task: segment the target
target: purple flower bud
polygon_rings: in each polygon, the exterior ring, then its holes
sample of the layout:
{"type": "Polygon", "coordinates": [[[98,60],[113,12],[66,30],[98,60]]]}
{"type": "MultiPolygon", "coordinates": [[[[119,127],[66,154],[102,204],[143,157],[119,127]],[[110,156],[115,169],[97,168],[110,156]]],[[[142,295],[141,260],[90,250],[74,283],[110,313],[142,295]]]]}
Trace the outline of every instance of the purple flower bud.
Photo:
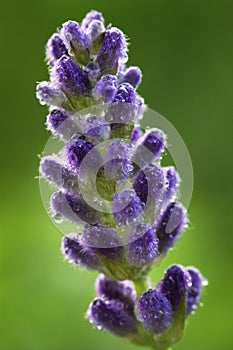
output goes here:
{"type": "Polygon", "coordinates": [[[199,301],[201,297],[201,294],[202,288],[205,284],[206,283],[202,276],[198,270],[192,267],[191,267],[187,269],[187,271],[191,278],[191,280],[189,284],[188,282],[187,295],[187,307],[186,314],[188,315],[193,311],[195,310],[199,301]]]}
{"type": "Polygon", "coordinates": [[[81,28],[77,22],[73,21],[69,21],[65,23],[64,23],[62,28],[61,31],[61,36],[66,47],[70,53],[74,52],[73,53],[80,63],[85,64],[89,61],[89,41],[88,37],[84,31],[81,28]]]}
{"type": "Polygon", "coordinates": [[[87,36],[91,53],[93,54],[97,53],[101,46],[104,35],[103,35],[105,31],[105,27],[103,23],[101,21],[97,20],[93,20],[89,25],[86,31],[87,36]]]}
{"type": "Polygon", "coordinates": [[[59,35],[60,34],[54,33],[48,41],[47,45],[46,46],[46,57],[51,66],[53,66],[55,62],[59,59],[64,55],[68,55],[68,53],[67,49],[59,35]]]}
{"type": "Polygon", "coordinates": [[[145,205],[152,205],[156,204],[157,208],[161,207],[164,198],[165,188],[166,190],[165,178],[164,174],[163,169],[158,166],[150,165],[139,171],[136,177],[134,182],[133,187],[137,195],[140,199],[145,205]]]}
{"type": "Polygon", "coordinates": [[[63,56],[58,60],[53,68],[51,79],[58,88],[64,90],[69,94],[75,97],[82,95],[88,94],[89,90],[89,82],[87,73],[77,66],[71,58],[67,56],[63,56]]]}
{"type": "Polygon", "coordinates": [[[129,243],[127,246],[128,254],[128,258],[131,264],[134,264],[138,266],[142,267],[150,263],[158,254],[158,240],[154,229],[150,227],[150,225],[146,225],[138,225],[134,230],[129,239],[129,243]]]}
{"type": "Polygon", "coordinates": [[[125,190],[117,194],[113,197],[113,215],[117,224],[120,225],[127,225],[131,222],[132,222],[141,215],[143,211],[143,207],[142,203],[139,198],[136,194],[134,190],[130,189],[129,190],[125,190]]]}
{"type": "Polygon", "coordinates": [[[67,147],[68,147],[67,152],[67,158],[68,164],[74,173],[78,173],[79,169],[80,166],[83,160],[92,149],[95,146],[90,142],[86,141],[85,137],[80,137],[70,142],[67,147]]]}
{"type": "Polygon", "coordinates": [[[122,82],[127,83],[128,83],[134,87],[136,89],[139,85],[141,83],[142,77],[142,73],[139,67],[133,67],[133,66],[129,68],[124,72],[124,74],[122,78],[122,82]]]}
{"type": "Polygon", "coordinates": [[[178,265],[173,265],[167,270],[164,278],[160,283],[158,287],[159,292],[163,294],[170,302],[174,311],[177,311],[184,297],[187,287],[190,283],[190,276],[182,266],[178,265]]]}
{"type": "Polygon", "coordinates": [[[135,104],[136,100],[136,93],[133,87],[133,86],[128,83],[123,83],[119,85],[116,95],[114,99],[114,102],[127,102],[125,103],[135,104]]]}
{"type": "Polygon", "coordinates": [[[131,145],[136,143],[143,135],[142,131],[141,131],[140,127],[136,127],[133,129],[132,136],[130,142],[131,145]]]}
{"type": "Polygon", "coordinates": [[[180,179],[179,175],[176,170],[175,167],[171,166],[169,167],[164,168],[165,172],[166,172],[167,186],[166,200],[168,201],[172,199],[174,199],[175,195],[177,195],[178,189],[179,189],[180,179]]]}
{"type": "Polygon", "coordinates": [[[100,217],[100,213],[93,208],[88,205],[81,196],[73,195],[75,194],[65,193],[65,198],[72,211],[73,211],[82,222],[82,224],[86,223],[93,224],[97,223],[100,217]]]}
{"type": "Polygon", "coordinates": [[[98,144],[100,142],[109,139],[111,130],[109,123],[107,123],[102,119],[94,115],[90,115],[87,119],[87,120],[84,126],[84,131],[88,138],[93,142],[98,144]]]}
{"type": "Polygon", "coordinates": [[[174,202],[170,203],[158,219],[156,225],[156,232],[159,239],[159,248],[160,252],[165,252],[169,249],[172,248],[175,242],[187,226],[188,218],[187,220],[186,209],[179,203],[174,202]]]}
{"type": "Polygon", "coordinates": [[[123,302],[125,306],[125,309],[127,309],[132,312],[134,311],[134,306],[136,299],[136,292],[134,286],[134,284],[130,281],[124,281],[122,282],[109,280],[106,276],[102,274],[98,278],[96,282],[97,295],[102,298],[106,300],[118,300],[123,302]]]}
{"type": "Polygon", "coordinates": [[[40,164],[40,174],[47,179],[48,182],[53,185],[60,187],[63,185],[63,165],[55,157],[47,156],[45,157],[43,157],[40,164]]]}
{"type": "Polygon", "coordinates": [[[85,72],[88,74],[88,78],[90,82],[94,85],[96,81],[99,77],[101,73],[100,68],[98,63],[94,62],[90,62],[85,68],[85,72]]]}
{"type": "Polygon", "coordinates": [[[122,31],[117,28],[112,27],[106,31],[100,51],[99,51],[96,59],[100,66],[103,73],[110,73],[115,74],[117,71],[119,61],[120,62],[127,62],[128,58],[127,53],[127,44],[126,39],[122,31]]]}
{"type": "Polygon", "coordinates": [[[151,163],[159,158],[161,154],[165,147],[166,142],[165,139],[165,135],[161,130],[157,129],[153,129],[146,133],[143,139],[141,144],[139,144],[134,155],[134,162],[140,166],[141,168],[151,163]]]}
{"type": "Polygon", "coordinates": [[[150,289],[141,296],[138,302],[139,317],[148,331],[158,334],[162,333],[167,330],[170,326],[173,318],[171,305],[167,298],[162,294],[154,290],[150,289]]]}
{"type": "Polygon", "coordinates": [[[88,269],[97,270],[101,270],[101,262],[98,257],[81,244],[80,243],[79,235],[77,234],[69,234],[64,237],[62,241],[62,251],[65,258],[71,263],[84,266],[88,269]]]}
{"type": "Polygon", "coordinates": [[[107,161],[104,166],[104,173],[108,181],[117,181],[127,179],[130,177],[130,173],[132,172],[133,168],[132,161],[131,163],[130,156],[130,151],[128,145],[122,140],[119,139],[114,141],[110,144],[109,145],[106,150],[106,157],[107,161]]]}
{"type": "Polygon", "coordinates": [[[104,25],[104,19],[101,13],[94,10],[93,10],[89,12],[88,12],[82,22],[81,27],[84,30],[86,30],[92,21],[96,20],[101,21],[104,25]]]}
{"type": "Polygon", "coordinates": [[[87,225],[83,233],[83,239],[84,245],[90,247],[95,253],[99,253],[103,255],[111,260],[116,260],[121,256],[122,252],[122,246],[121,248],[122,243],[120,238],[117,233],[117,232],[110,228],[97,225],[87,225]]]}
{"type": "Polygon", "coordinates": [[[47,117],[47,119],[46,124],[48,129],[56,136],[65,140],[70,140],[72,136],[81,132],[81,131],[78,124],[70,113],[63,109],[53,109],[47,117]]]}
{"type": "Polygon", "coordinates": [[[132,86],[130,84],[126,83],[122,83],[122,84],[118,86],[118,89],[113,101],[114,102],[110,105],[108,115],[107,113],[106,119],[110,120],[114,123],[119,123],[124,125],[121,126],[126,126],[123,124],[126,124],[130,122],[135,122],[135,114],[137,111],[136,97],[136,93],[132,86]]]}
{"type": "Polygon", "coordinates": [[[42,105],[46,105],[45,104],[58,107],[61,107],[67,104],[68,102],[67,98],[63,92],[53,86],[51,83],[45,81],[40,83],[37,86],[36,95],[42,105]]]}
{"type": "Polygon", "coordinates": [[[82,224],[82,222],[80,219],[72,209],[66,198],[66,196],[63,192],[59,191],[53,194],[51,198],[51,204],[50,202],[52,213],[52,218],[53,216],[55,222],[60,223],[63,219],[71,222],[78,225],[82,224]]]}
{"type": "Polygon", "coordinates": [[[116,76],[109,74],[105,74],[107,75],[103,75],[99,81],[97,83],[93,91],[93,94],[96,99],[100,99],[107,103],[113,101],[117,91],[117,88],[118,84],[116,76]]]}
{"type": "Polygon", "coordinates": [[[118,336],[125,337],[129,336],[137,331],[137,321],[134,315],[126,310],[123,302],[118,300],[104,301],[101,299],[96,299],[91,305],[88,313],[88,317],[92,323],[94,323],[98,328],[102,328],[118,336]]]}

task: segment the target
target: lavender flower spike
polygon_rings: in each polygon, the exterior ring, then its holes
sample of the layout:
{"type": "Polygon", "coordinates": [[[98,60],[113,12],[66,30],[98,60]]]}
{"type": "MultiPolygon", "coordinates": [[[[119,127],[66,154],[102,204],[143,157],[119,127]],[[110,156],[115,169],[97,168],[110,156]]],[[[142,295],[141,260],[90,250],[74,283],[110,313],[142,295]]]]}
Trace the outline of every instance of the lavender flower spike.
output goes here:
{"type": "Polygon", "coordinates": [[[167,270],[163,279],[152,290],[148,277],[149,272],[164,259],[169,250],[173,247],[188,223],[187,209],[177,201],[180,179],[175,167],[170,166],[164,167],[161,160],[167,141],[163,131],[155,128],[148,128],[144,132],[141,121],[146,108],[143,97],[138,94],[137,89],[142,79],[142,72],[138,66],[127,66],[128,56],[127,38],[121,30],[105,22],[102,14],[97,11],[90,11],[81,23],[69,20],[62,25],[61,29],[51,36],[46,46],[46,59],[49,66],[50,81],[37,84],[37,97],[41,103],[49,106],[49,112],[46,122],[47,128],[59,142],[59,151],[55,154],[43,156],[40,163],[40,178],[47,181],[53,191],[50,202],[50,214],[56,224],[60,224],[65,220],[74,226],[73,233],[62,238],[62,252],[66,260],[74,265],[97,271],[101,274],[96,283],[97,298],[89,307],[88,318],[97,328],[106,330],[118,336],[125,337],[129,342],[154,349],[167,350],[181,338],[186,318],[197,308],[205,282],[199,271],[192,267],[185,268],[179,265],[173,265],[167,270]]]}

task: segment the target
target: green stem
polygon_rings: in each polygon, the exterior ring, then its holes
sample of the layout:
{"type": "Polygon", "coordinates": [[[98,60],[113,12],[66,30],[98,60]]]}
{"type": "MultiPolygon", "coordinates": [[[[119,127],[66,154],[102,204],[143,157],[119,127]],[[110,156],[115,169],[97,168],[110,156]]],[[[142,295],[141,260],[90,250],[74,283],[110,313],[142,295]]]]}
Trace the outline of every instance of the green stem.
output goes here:
{"type": "Polygon", "coordinates": [[[141,277],[133,281],[137,295],[137,298],[139,298],[148,288],[147,278],[145,277],[141,277]]]}

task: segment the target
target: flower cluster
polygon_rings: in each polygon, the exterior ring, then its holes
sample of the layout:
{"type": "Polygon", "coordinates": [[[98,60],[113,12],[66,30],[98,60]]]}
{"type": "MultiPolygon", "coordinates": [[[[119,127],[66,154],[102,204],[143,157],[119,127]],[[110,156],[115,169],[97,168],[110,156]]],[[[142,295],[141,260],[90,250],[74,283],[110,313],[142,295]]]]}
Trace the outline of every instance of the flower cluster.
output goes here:
{"type": "Polygon", "coordinates": [[[110,25],[106,26],[102,14],[96,11],[90,11],[80,25],[74,21],[65,22],[61,29],[50,38],[46,47],[46,56],[50,69],[50,82],[40,82],[37,87],[37,96],[41,104],[49,105],[49,114],[46,121],[47,128],[65,144],[59,154],[41,157],[40,175],[52,185],[54,190],[50,203],[51,213],[55,221],[65,220],[71,222],[77,227],[77,231],[64,236],[62,243],[62,251],[66,259],[76,266],[81,266],[101,273],[97,281],[97,299],[89,306],[88,319],[97,326],[138,344],[160,349],[166,349],[181,337],[186,317],[195,309],[200,299],[204,279],[196,269],[174,265],[168,269],[163,280],[154,288],[149,288],[147,276],[151,269],[158,265],[179,238],[182,232],[187,228],[188,220],[185,207],[177,201],[180,181],[179,175],[174,167],[161,167],[161,158],[166,146],[166,136],[160,129],[141,130],[140,121],[146,108],[143,98],[136,92],[143,76],[139,67],[127,67],[127,40],[122,31],[110,25]]]}

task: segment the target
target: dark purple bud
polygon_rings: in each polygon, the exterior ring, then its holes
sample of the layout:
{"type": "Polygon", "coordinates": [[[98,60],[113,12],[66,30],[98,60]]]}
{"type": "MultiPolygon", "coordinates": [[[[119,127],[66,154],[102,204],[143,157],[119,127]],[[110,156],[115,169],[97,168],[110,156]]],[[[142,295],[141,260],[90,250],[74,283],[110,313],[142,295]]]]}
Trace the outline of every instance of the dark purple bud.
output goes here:
{"type": "Polygon", "coordinates": [[[59,59],[64,55],[68,55],[68,53],[67,49],[59,35],[60,34],[54,33],[48,41],[47,45],[46,46],[46,57],[51,66],[53,66],[55,62],[59,59]]]}
{"type": "Polygon", "coordinates": [[[136,149],[134,156],[134,162],[141,168],[151,163],[159,158],[165,147],[166,141],[165,135],[161,130],[157,129],[153,129],[146,133],[142,141],[138,146],[136,149]]]}
{"type": "Polygon", "coordinates": [[[86,14],[86,15],[82,22],[81,27],[84,30],[86,30],[92,21],[96,20],[101,21],[104,25],[104,19],[101,13],[94,10],[93,10],[86,14]]]}
{"type": "Polygon", "coordinates": [[[173,265],[167,270],[164,278],[160,283],[158,287],[159,292],[163,294],[170,302],[172,306],[173,311],[177,311],[185,295],[186,289],[187,291],[187,286],[189,285],[191,280],[189,275],[183,267],[179,265],[173,265]]]}
{"type": "Polygon", "coordinates": [[[46,124],[48,129],[56,136],[66,140],[70,140],[71,137],[79,132],[80,132],[78,125],[73,118],[70,113],[63,109],[55,109],[50,112],[50,113],[47,118],[46,124]]]}
{"type": "Polygon", "coordinates": [[[141,224],[136,227],[130,237],[129,240],[130,243],[127,245],[128,257],[131,264],[142,267],[150,263],[158,254],[158,240],[156,235],[155,230],[148,225],[141,224]]]}
{"type": "Polygon", "coordinates": [[[187,226],[188,220],[186,213],[186,209],[180,203],[174,202],[170,203],[158,219],[156,225],[156,232],[159,239],[159,248],[160,252],[165,252],[169,249],[173,247],[175,242],[179,238],[181,233],[185,230],[187,226]]]}
{"type": "Polygon", "coordinates": [[[118,139],[109,144],[106,150],[106,159],[107,161],[104,166],[104,171],[106,178],[110,181],[117,181],[127,179],[130,177],[130,173],[132,172],[133,168],[132,161],[131,163],[130,156],[130,151],[129,147],[123,140],[119,139],[118,139]]]}
{"type": "Polygon", "coordinates": [[[121,225],[127,225],[132,222],[136,220],[142,213],[143,211],[143,207],[142,203],[139,198],[136,194],[134,190],[130,189],[121,192],[117,194],[113,197],[113,215],[117,224],[120,226],[121,225]]]}
{"type": "Polygon", "coordinates": [[[142,131],[141,131],[140,127],[136,127],[133,129],[132,136],[130,142],[131,145],[137,142],[143,135],[142,131]]]}
{"type": "Polygon", "coordinates": [[[62,187],[63,183],[63,167],[64,167],[59,160],[54,157],[48,156],[44,157],[43,157],[40,163],[40,174],[48,180],[48,182],[59,187],[62,187]]]}
{"type": "Polygon", "coordinates": [[[37,86],[36,95],[42,105],[46,105],[45,104],[58,107],[61,107],[67,104],[68,102],[67,98],[63,92],[56,88],[50,83],[45,81],[40,83],[37,86]]]}
{"type": "Polygon", "coordinates": [[[93,142],[98,144],[100,142],[109,139],[111,130],[109,123],[106,122],[102,119],[94,115],[90,115],[87,119],[87,120],[84,126],[84,131],[88,138],[93,142]]]}
{"type": "Polygon", "coordinates": [[[68,193],[65,193],[65,198],[67,202],[71,209],[82,222],[83,226],[86,223],[93,224],[97,223],[99,220],[100,216],[100,212],[97,211],[93,208],[89,206],[81,196],[76,195],[68,193]]]}
{"type": "Polygon", "coordinates": [[[186,312],[188,316],[192,311],[196,310],[197,305],[200,300],[201,296],[201,293],[203,286],[207,284],[207,283],[203,278],[200,272],[196,269],[192,267],[191,267],[187,269],[187,271],[191,277],[191,281],[188,283],[187,294],[187,307],[186,312]]]}
{"type": "Polygon", "coordinates": [[[84,266],[88,269],[97,270],[101,270],[101,262],[97,256],[91,251],[90,251],[80,243],[79,235],[77,234],[69,234],[64,237],[62,241],[62,251],[65,258],[71,263],[84,266]]]}
{"type": "Polygon", "coordinates": [[[127,83],[123,83],[119,85],[115,98],[114,97],[114,102],[124,102],[128,103],[135,104],[136,100],[136,93],[132,85],[131,85],[127,83]]]}
{"type": "Polygon", "coordinates": [[[86,72],[82,70],[82,68],[75,64],[71,58],[67,56],[62,56],[61,60],[58,60],[53,68],[52,75],[52,79],[55,85],[60,89],[64,90],[69,94],[75,97],[82,95],[88,94],[89,90],[89,83],[88,76],[86,72]]]}
{"type": "Polygon", "coordinates": [[[137,321],[133,313],[129,313],[125,306],[123,302],[118,300],[104,301],[101,299],[96,299],[91,305],[88,313],[88,317],[92,323],[94,323],[98,329],[102,328],[118,336],[125,337],[129,336],[129,335],[137,332],[137,321]]]}
{"type": "Polygon", "coordinates": [[[66,198],[66,195],[61,191],[57,192],[55,192],[51,198],[51,203],[52,217],[56,223],[60,223],[64,220],[67,220],[77,225],[81,225],[83,223],[80,219],[72,209],[66,198]]]}
{"type": "Polygon", "coordinates": [[[121,248],[122,243],[120,238],[117,233],[117,232],[110,228],[99,225],[87,225],[83,233],[83,239],[84,245],[90,247],[95,253],[99,253],[112,260],[119,259],[122,254],[122,246],[121,248]]]}
{"type": "Polygon", "coordinates": [[[118,84],[116,76],[109,74],[105,74],[107,75],[103,75],[99,81],[97,83],[93,91],[93,94],[96,99],[101,100],[107,103],[113,101],[117,91],[117,88],[118,84]]]}
{"type": "Polygon", "coordinates": [[[136,177],[134,182],[133,187],[137,195],[140,199],[146,206],[150,206],[151,204],[156,205],[157,209],[160,208],[163,203],[166,186],[165,178],[163,169],[158,166],[150,165],[139,171],[136,177]]]}
{"type": "Polygon", "coordinates": [[[94,85],[96,81],[100,75],[101,73],[100,68],[98,64],[99,63],[91,62],[85,67],[85,71],[88,75],[88,78],[90,82],[94,85]]]}
{"type": "Polygon", "coordinates": [[[139,67],[135,67],[131,66],[133,67],[128,68],[124,73],[122,80],[122,82],[127,83],[128,83],[134,87],[136,89],[139,85],[141,83],[142,77],[142,73],[139,67]]]}
{"type": "Polygon", "coordinates": [[[87,36],[89,44],[90,52],[93,54],[97,53],[101,46],[104,35],[105,30],[105,26],[104,25],[101,21],[97,20],[93,20],[88,27],[86,31],[87,36]]]}
{"type": "Polygon", "coordinates": [[[171,304],[165,296],[155,290],[150,289],[141,296],[138,302],[138,306],[139,316],[144,325],[148,331],[158,334],[162,333],[170,327],[173,317],[171,304]]]}
{"type": "Polygon", "coordinates": [[[106,276],[102,274],[98,278],[96,282],[97,295],[102,298],[106,300],[118,300],[123,302],[125,306],[125,309],[127,309],[132,312],[134,311],[134,306],[136,299],[136,293],[133,282],[127,280],[122,282],[109,280],[106,276]]]}
{"type": "Polygon", "coordinates": [[[61,31],[61,36],[65,45],[69,52],[69,53],[73,53],[80,63],[85,64],[89,61],[89,40],[87,35],[81,28],[77,22],[73,21],[69,21],[65,23],[64,23],[62,28],[61,31]]]}
{"type": "Polygon", "coordinates": [[[99,51],[96,59],[100,66],[103,73],[109,73],[116,74],[119,62],[127,62],[128,58],[127,53],[127,44],[126,39],[122,31],[117,28],[112,27],[106,31],[103,41],[101,49],[99,51]]]}
{"type": "Polygon", "coordinates": [[[135,114],[137,110],[136,97],[136,93],[134,89],[130,84],[126,83],[122,83],[118,88],[117,92],[115,96],[112,104],[110,105],[108,115],[107,113],[106,119],[110,120],[114,123],[124,124],[122,126],[130,122],[135,122],[135,114]]]}
{"type": "Polygon", "coordinates": [[[168,201],[175,198],[179,189],[180,179],[179,175],[175,168],[176,167],[171,166],[169,167],[164,168],[164,170],[166,174],[167,183],[167,187],[166,200],[168,201]]]}
{"type": "Polygon", "coordinates": [[[85,137],[80,137],[70,142],[67,147],[68,147],[67,152],[67,158],[68,164],[74,173],[78,173],[81,164],[83,160],[92,149],[95,146],[90,142],[86,141],[85,137]]]}

